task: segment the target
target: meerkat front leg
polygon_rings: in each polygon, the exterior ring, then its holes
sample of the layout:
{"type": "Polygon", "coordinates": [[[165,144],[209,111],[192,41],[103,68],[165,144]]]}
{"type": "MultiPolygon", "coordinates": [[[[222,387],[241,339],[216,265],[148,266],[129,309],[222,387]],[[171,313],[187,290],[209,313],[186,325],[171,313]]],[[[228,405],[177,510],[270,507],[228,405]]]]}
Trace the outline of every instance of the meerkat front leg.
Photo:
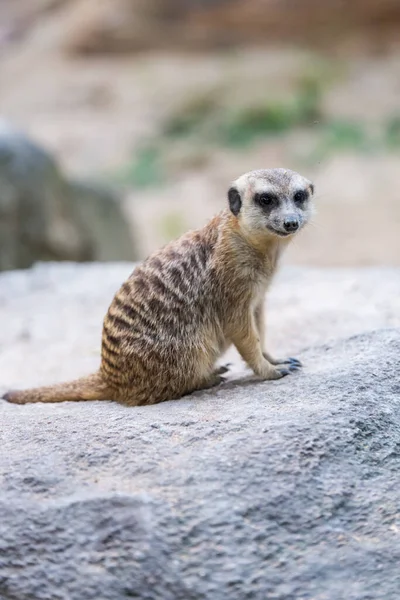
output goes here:
{"type": "Polygon", "coordinates": [[[302,366],[302,363],[297,359],[292,357],[280,359],[273,358],[265,349],[265,318],[264,305],[261,301],[257,306],[254,312],[254,317],[260,340],[263,356],[273,365],[288,365],[289,370],[296,370],[302,366]]]}
{"type": "Polygon", "coordinates": [[[259,333],[256,324],[254,314],[250,313],[245,318],[238,328],[233,333],[231,337],[233,343],[244,360],[254,372],[258,376],[266,380],[273,380],[278,379],[288,374],[292,370],[291,366],[286,367],[282,365],[274,367],[263,354],[259,333]]]}
{"type": "MultiPolygon", "coordinates": [[[[264,354],[265,340],[265,324],[264,305],[261,301],[256,307],[254,313],[255,324],[256,326],[259,337],[262,350],[264,354]]],[[[268,359],[272,364],[276,364],[274,363],[268,359]]]]}

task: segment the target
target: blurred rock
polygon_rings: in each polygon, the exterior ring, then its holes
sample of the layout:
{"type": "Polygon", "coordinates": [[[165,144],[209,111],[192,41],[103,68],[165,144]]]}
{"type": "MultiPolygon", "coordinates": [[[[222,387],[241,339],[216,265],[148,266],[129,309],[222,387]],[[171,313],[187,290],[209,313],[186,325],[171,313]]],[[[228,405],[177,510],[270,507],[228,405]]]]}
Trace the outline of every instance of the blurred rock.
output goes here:
{"type": "MultiPolygon", "coordinates": [[[[1,443],[0,598],[6,600],[246,600],[398,600],[400,585],[399,507],[400,431],[399,391],[400,315],[400,273],[398,269],[283,269],[272,287],[268,313],[269,339],[274,339],[280,354],[297,353],[305,365],[302,371],[276,382],[257,382],[235,357],[231,382],[182,399],[148,407],[126,408],[110,401],[16,406],[0,401],[1,443]]],[[[130,271],[131,265],[44,265],[25,271],[0,275],[0,300],[5,326],[0,327],[0,387],[26,386],[74,376],[97,367],[99,358],[91,349],[100,342],[101,320],[113,292],[130,271]]]]}
{"type": "Polygon", "coordinates": [[[77,219],[85,229],[85,238],[89,243],[94,261],[134,260],[135,256],[133,245],[128,225],[121,208],[119,199],[112,191],[98,185],[86,182],[70,182],[70,201],[77,219]]]}
{"type": "Polygon", "coordinates": [[[4,122],[0,122],[0,270],[25,268],[37,261],[60,260],[85,261],[98,260],[130,260],[135,257],[128,226],[124,220],[118,200],[108,191],[87,185],[71,183],[64,178],[53,158],[25,136],[4,122]]]}
{"type": "Polygon", "coordinates": [[[0,49],[22,39],[38,21],[44,15],[60,7],[68,2],[68,0],[0,0],[0,49]]]}
{"type": "Polygon", "coordinates": [[[347,3],[342,0],[329,0],[323,3],[318,0],[245,0],[169,0],[101,0],[76,0],[65,13],[66,34],[65,45],[69,51],[80,53],[100,53],[132,51],[157,48],[172,48],[203,49],[273,41],[279,41],[322,44],[345,38],[349,32],[354,39],[363,33],[381,43],[398,36],[400,27],[400,3],[396,0],[384,0],[380,2],[359,0],[347,3]]]}

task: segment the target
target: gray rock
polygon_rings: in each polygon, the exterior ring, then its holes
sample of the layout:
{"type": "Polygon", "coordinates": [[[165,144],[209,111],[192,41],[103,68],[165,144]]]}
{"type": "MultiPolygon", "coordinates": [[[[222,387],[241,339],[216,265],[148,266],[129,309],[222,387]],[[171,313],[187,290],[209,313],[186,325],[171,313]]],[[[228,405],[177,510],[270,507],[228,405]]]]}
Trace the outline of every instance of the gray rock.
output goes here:
{"type": "Polygon", "coordinates": [[[132,260],[137,255],[130,232],[128,223],[123,213],[119,198],[111,189],[94,183],[82,181],[70,181],[70,201],[78,222],[85,228],[85,239],[89,243],[94,261],[109,261],[132,260]]]}
{"type": "Polygon", "coordinates": [[[0,270],[30,267],[35,261],[58,260],[88,261],[93,260],[133,260],[135,254],[128,225],[124,220],[121,207],[117,198],[106,189],[67,181],[63,176],[53,158],[21,133],[15,130],[5,122],[0,121],[0,270]]]}
{"type": "MultiPolygon", "coordinates": [[[[0,598],[6,600],[117,600],[131,598],[151,600],[267,599],[292,600],[398,600],[400,587],[399,471],[400,467],[400,270],[316,270],[284,269],[277,280],[270,297],[269,334],[280,354],[296,352],[304,363],[304,370],[277,382],[257,382],[235,356],[231,380],[219,388],[151,407],[127,408],[108,402],[20,406],[0,402],[1,441],[0,598]]],[[[21,386],[72,376],[96,367],[102,314],[118,284],[129,273],[131,265],[42,265],[28,272],[2,274],[0,278],[0,388],[17,383],[21,386]]]]}

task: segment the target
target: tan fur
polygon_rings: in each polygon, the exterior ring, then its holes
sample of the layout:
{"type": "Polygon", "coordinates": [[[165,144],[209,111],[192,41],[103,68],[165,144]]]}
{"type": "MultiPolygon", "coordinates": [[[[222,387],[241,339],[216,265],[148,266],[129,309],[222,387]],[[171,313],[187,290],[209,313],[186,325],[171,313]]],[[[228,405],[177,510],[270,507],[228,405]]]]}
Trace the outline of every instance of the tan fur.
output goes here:
{"type": "Polygon", "coordinates": [[[295,191],[302,190],[311,197],[313,188],[310,182],[296,173],[282,169],[247,172],[234,183],[229,193],[231,210],[225,209],[200,230],[187,233],[151,256],[136,269],[117,293],[104,320],[102,342],[102,358],[99,372],[71,383],[24,391],[11,391],[5,397],[8,401],[21,404],[29,402],[54,402],[66,400],[114,400],[127,405],[145,405],[180,397],[195,390],[203,389],[217,384],[222,380],[215,362],[232,343],[257,376],[263,379],[278,379],[301,365],[296,359],[276,360],[267,353],[264,346],[265,330],[263,304],[265,293],[277,268],[279,257],[293,235],[285,235],[284,226],[288,215],[297,219],[301,228],[308,220],[312,210],[310,198],[300,206],[293,201],[295,191]],[[265,206],[256,194],[273,194],[273,205],[265,206]]]}

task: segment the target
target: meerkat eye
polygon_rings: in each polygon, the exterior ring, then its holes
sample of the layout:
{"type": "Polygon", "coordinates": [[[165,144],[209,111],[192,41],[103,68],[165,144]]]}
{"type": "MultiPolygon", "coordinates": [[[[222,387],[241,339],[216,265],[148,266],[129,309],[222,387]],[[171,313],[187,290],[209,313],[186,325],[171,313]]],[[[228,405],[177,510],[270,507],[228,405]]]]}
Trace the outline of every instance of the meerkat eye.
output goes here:
{"type": "Polygon", "coordinates": [[[300,205],[304,203],[308,198],[309,195],[307,191],[303,190],[298,190],[294,195],[293,199],[296,204],[300,205]]]}
{"type": "Polygon", "coordinates": [[[271,207],[275,204],[277,199],[276,198],[273,194],[264,193],[262,194],[257,194],[255,199],[258,204],[262,207],[270,208],[271,207]]]}

